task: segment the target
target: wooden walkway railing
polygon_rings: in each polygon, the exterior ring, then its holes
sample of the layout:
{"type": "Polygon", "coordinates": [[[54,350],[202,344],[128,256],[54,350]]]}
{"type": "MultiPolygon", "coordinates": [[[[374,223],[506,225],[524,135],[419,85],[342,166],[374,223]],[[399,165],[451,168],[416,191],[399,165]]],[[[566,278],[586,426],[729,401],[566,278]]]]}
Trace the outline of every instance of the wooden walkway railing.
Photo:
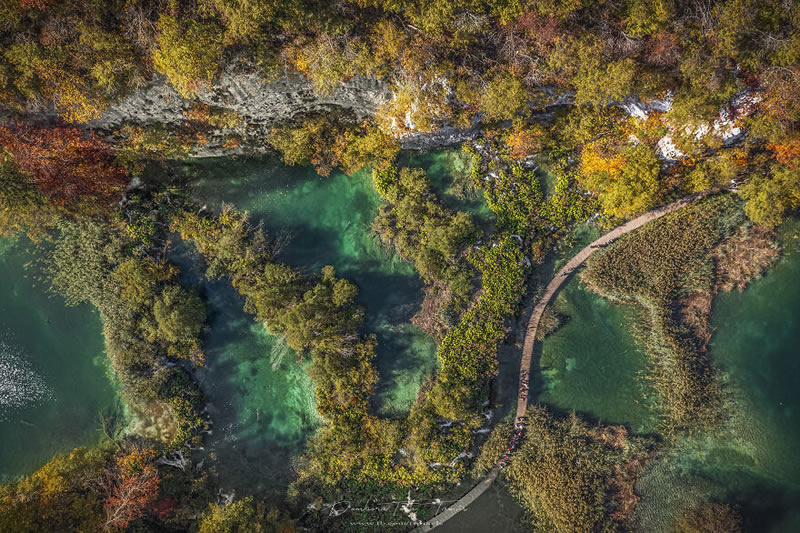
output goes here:
{"type": "MultiPolygon", "coordinates": [[[[665,206],[654,209],[618,227],[592,242],[579,252],[559,270],[547,285],[539,301],[533,310],[527,326],[520,366],[519,392],[528,382],[538,326],[545,309],[556,293],[573,272],[585,262],[597,249],[605,246],[622,236],[654,220],[676,211],[697,200],[712,194],[713,190],[687,196],[665,206]]],[[[420,533],[428,531],[440,525],[465,509],[490,487],[499,474],[500,466],[496,465],[486,477],[464,496],[446,510],[426,522],[412,531],[412,533],[420,533]]],[[[524,397],[518,393],[517,409],[515,421],[526,414],[530,390],[524,397]]]]}

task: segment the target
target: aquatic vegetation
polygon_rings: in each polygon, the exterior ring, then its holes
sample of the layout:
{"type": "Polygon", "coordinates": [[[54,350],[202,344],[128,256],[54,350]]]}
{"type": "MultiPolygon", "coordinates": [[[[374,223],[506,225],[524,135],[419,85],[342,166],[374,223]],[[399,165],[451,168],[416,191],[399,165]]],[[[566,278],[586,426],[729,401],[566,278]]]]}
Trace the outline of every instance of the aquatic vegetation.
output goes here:
{"type": "Polygon", "coordinates": [[[375,354],[375,339],[360,334],[363,311],[353,303],[357,292],[352,284],[336,278],[332,267],[323,268],[321,275],[311,277],[302,275],[286,265],[274,262],[270,242],[260,228],[250,226],[244,214],[227,208],[217,217],[200,216],[186,211],[173,219],[173,227],[185,238],[192,241],[206,259],[208,277],[226,276],[245,299],[245,310],[253,314],[273,333],[285,336],[289,345],[301,354],[308,348],[312,363],[308,371],[315,384],[317,409],[325,421],[321,429],[309,442],[307,451],[299,461],[297,487],[328,492],[342,487],[399,486],[436,483],[456,478],[462,470],[455,462],[451,468],[431,468],[430,463],[449,464],[471,441],[469,428],[459,425],[444,434],[439,430],[435,413],[413,408],[408,421],[379,418],[371,414],[369,403],[377,378],[373,362],[375,354]],[[423,426],[436,434],[436,442],[417,439],[423,426]],[[398,457],[397,451],[401,446],[407,450],[407,457],[398,457]]]}
{"type": "Polygon", "coordinates": [[[428,329],[433,334],[439,333],[447,326],[446,313],[458,314],[464,307],[474,289],[473,284],[474,273],[463,257],[465,248],[477,238],[478,231],[469,214],[464,212],[452,212],[441,204],[431,190],[429,181],[424,171],[420,169],[401,168],[399,172],[381,171],[376,174],[376,187],[388,203],[379,207],[379,215],[373,220],[373,229],[384,243],[394,247],[400,256],[413,264],[427,285],[428,299],[438,297],[438,309],[432,310],[424,320],[433,322],[428,329]]]}
{"type": "MultiPolygon", "coordinates": [[[[402,487],[423,490],[462,478],[485,420],[481,413],[498,370],[498,349],[511,335],[532,267],[542,263],[549,247],[575,223],[591,217],[608,226],[686,192],[739,187],[744,208],[726,196],[710,200],[631,235],[597,256],[583,277],[600,294],[641,305],[646,319],[636,328],[652,355],[652,373],[670,435],[713,427],[723,418],[724,392],[706,352],[712,292],[742,287],[776,259],[768,232],[749,228],[744,219],[775,227],[800,206],[800,172],[797,165],[800,113],[798,14],[795,2],[734,0],[686,5],[663,1],[608,2],[431,0],[315,2],[260,0],[188,3],[15,0],[0,3],[0,143],[0,233],[52,239],[48,275],[70,303],[94,304],[102,317],[107,353],[130,403],[162,421],[171,446],[202,441],[202,398],[188,368],[203,364],[207,314],[201,295],[184,288],[167,260],[167,217],[180,211],[173,224],[207,259],[207,279],[228,278],[244,300],[245,310],[281,339],[265,363],[277,365],[288,349],[310,359],[318,407],[326,421],[296,466],[301,496],[387,494],[402,487]],[[182,197],[186,188],[128,179],[164,161],[214,150],[238,154],[276,150],[287,165],[313,164],[321,176],[372,166],[374,187],[387,202],[374,224],[381,240],[414,266],[429,287],[417,322],[440,342],[440,372],[425,383],[408,417],[380,418],[374,412],[376,338],[363,332],[373,327],[345,267],[310,273],[275,260],[279,246],[233,210],[211,218],[182,197]],[[420,172],[392,167],[401,146],[427,146],[471,135],[480,126],[483,138],[469,146],[472,190],[481,190],[496,219],[492,235],[481,235],[469,214],[444,207],[420,172]],[[131,114],[139,101],[149,108],[131,114]]],[[[622,431],[557,421],[533,410],[537,418],[523,458],[513,464],[523,496],[542,530],[616,529],[634,502],[630,486],[636,473],[622,431]]],[[[198,471],[162,486],[149,463],[108,490],[119,503],[124,486],[144,486],[147,497],[98,520],[110,498],[96,495],[95,473],[109,467],[76,454],[77,471],[60,459],[51,465],[65,476],[22,481],[0,507],[4,521],[17,511],[22,529],[42,529],[40,519],[56,530],[112,527],[191,529],[211,498],[198,471]],[[155,484],[181,500],[156,499],[155,484]]],[[[199,521],[205,529],[289,527],[253,500],[211,506],[199,521]]],[[[737,528],[725,512],[707,508],[691,512],[684,528],[737,528]],[[721,523],[708,525],[708,515],[722,515],[721,523]]],[[[42,384],[16,361],[0,358],[0,370],[14,373],[14,386],[36,390],[42,384]]],[[[483,469],[500,444],[493,436],[480,463],[483,469]]],[[[0,395],[36,397],[2,383],[0,395]]],[[[187,469],[181,458],[159,472],[187,469]]],[[[348,231],[319,232],[334,241],[348,231]]]]}
{"type": "Polygon", "coordinates": [[[701,505],[686,512],[677,522],[675,529],[676,533],[740,533],[742,530],[742,518],[729,504],[707,503],[701,505]]]}
{"type": "Polygon", "coordinates": [[[440,416],[449,419],[461,420],[471,418],[486,395],[488,380],[495,374],[497,366],[496,352],[498,346],[508,333],[504,326],[506,319],[516,310],[527,271],[519,240],[506,235],[497,241],[482,246],[470,253],[470,260],[482,274],[483,286],[479,298],[464,314],[458,324],[451,329],[443,340],[437,354],[441,362],[436,384],[428,395],[440,416]]]}
{"type": "MultiPolygon", "coordinates": [[[[325,427],[330,437],[351,439],[370,430],[363,424],[368,415],[368,399],[378,378],[373,365],[375,340],[371,338],[363,338],[358,334],[364,314],[353,302],[357,289],[349,282],[336,278],[332,267],[324,268],[320,277],[313,279],[305,278],[286,265],[274,262],[265,233],[247,223],[246,215],[227,208],[215,219],[184,213],[173,220],[173,227],[184,239],[191,240],[207,260],[207,275],[213,278],[226,276],[245,299],[245,310],[255,315],[271,333],[285,336],[290,347],[302,354],[307,349],[311,351],[313,364],[310,373],[316,384],[317,409],[328,422],[325,427]]],[[[339,466],[346,474],[348,466],[339,466]]]]}
{"type": "Polygon", "coordinates": [[[83,218],[72,220],[63,219],[57,226],[59,231],[52,254],[45,263],[53,288],[64,296],[69,305],[88,302],[98,309],[103,322],[107,353],[129,403],[144,406],[150,402],[162,402],[170,406],[176,427],[171,433],[172,443],[180,446],[206,425],[200,414],[200,394],[187,372],[169,361],[168,357],[181,357],[202,365],[203,358],[200,336],[206,312],[201,301],[176,282],[177,271],[164,260],[141,254],[141,248],[132,247],[123,232],[107,232],[108,225],[95,219],[83,218]]]}
{"type": "Polygon", "coordinates": [[[739,202],[730,195],[718,195],[677,212],[625,236],[607,249],[591,257],[581,277],[590,289],[609,297],[642,305],[648,319],[643,341],[652,361],[652,378],[658,391],[669,429],[704,429],[720,421],[721,393],[715,371],[705,352],[706,339],[697,330],[687,326],[682,314],[681,299],[694,292],[710,292],[714,281],[714,268],[709,254],[715,247],[733,234],[746,221],[739,202]]]}
{"type": "Polygon", "coordinates": [[[653,445],[652,440],[629,435],[623,426],[590,426],[574,415],[564,418],[558,418],[539,405],[528,408],[523,442],[503,472],[511,484],[512,490],[534,517],[534,527],[549,531],[619,531],[637,499],[633,491],[636,474],[643,466],[653,445]]]}

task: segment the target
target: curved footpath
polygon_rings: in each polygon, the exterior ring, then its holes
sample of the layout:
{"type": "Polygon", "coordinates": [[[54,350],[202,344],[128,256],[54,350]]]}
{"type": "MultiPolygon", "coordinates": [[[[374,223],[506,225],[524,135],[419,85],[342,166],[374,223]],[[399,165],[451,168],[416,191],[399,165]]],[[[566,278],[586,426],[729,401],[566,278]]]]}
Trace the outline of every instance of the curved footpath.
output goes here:
{"type": "MultiPolygon", "coordinates": [[[[690,195],[665,206],[654,209],[608,232],[585,247],[557,272],[546,287],[539,301],[533,310],[528,324],[521,358],[519,390],[523,390],[528,381],[538,325],[546,307],[555,294],[572,273],[588,259],[596,249],[603,247],[620,237],[652,221],[678,210],[695,201],[709,195],[710,191],[690,195]]],[[[490,487],[499,474],[500,468],[498,463],[492,471],[464,496],[444,511],[410,532],[419,533],[428,531],[440,525],[465,509],[490,487]]],[[[526,413],[528,405],[527,393],[524,397],[518,396],[515,422],[526,413]]]]}

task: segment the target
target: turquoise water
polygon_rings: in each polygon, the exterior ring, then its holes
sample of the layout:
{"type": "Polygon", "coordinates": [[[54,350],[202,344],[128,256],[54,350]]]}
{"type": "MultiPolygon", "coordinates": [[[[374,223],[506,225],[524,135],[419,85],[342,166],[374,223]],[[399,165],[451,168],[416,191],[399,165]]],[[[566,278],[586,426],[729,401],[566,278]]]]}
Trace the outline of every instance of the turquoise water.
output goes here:
{"type": "MultiPolygon", "coordinates": [[[[800,531],[800,391],[797,386],[800,366],[800,223],[791,223],[780,232],[785,256],[767,275],[742,292],[720,294],[715,298],[712,316],[713,335],[709,353],[726,378],[728,420],[723,429],[713,434],[680,438],[655,459],[636,487],[642,498],[636,512],[637,528],[643,531],[670,531],[675,517],[689,507],[705,500],[731,502],[743,513],[748,527],[754,531],[787,532],[800,531]]],[[[647,359],[628,333],[636,310],[609,302],[583,289],[578,279],[571,279],[554,301],[554,309],[571,317],[568,323],[541,344],[538,401],[567,410],[575,410],[609,423],[624,423],[643,433],[657,429],[653,410],[645,399],[653,396],[641,378],[647,367],[647,359]]],[[[584,239],[577,238],[573,248],[580,247],[584,239]]]]}
{"type": "Polygon", "coordinates": [[[391,415],[404,413],[411,405],[425,376],[434,373],[437,366],[436,346],[433,340],[408,321],[421,305],[423,284],[411,266],[381,245],[371,231],[371,224],[381,200],[373,188],[369,171],[363,170],[350,177],[338,172],[322,179],[309,167],[284,167],[274,158],[238,160],[224,159],[193,162],[181,168],[191,177],[192,194],[211,209],[218,209],[223,201],[249,212],[252,220],[261,223],[272,236],[280,236],[286,243],[278,259],[306,271],[318,271],[323,265],[334,265],[338,275],[356,283],[359,288],[359,301],[366,309],[366,332],[376,334],[378,339],[377,364],[380,376],[376,404],[382,413],[391,415]]]}
{"type": "Polygon", "coordinates": [[[187,244],[180,243],[175,248],[170,259],[181,267],[183,283],[199,286],[207,301],[210,329],[206,344],[206,367],[196,373],[208,403],[208,410],[213,422],[211,434],[205,440],[207,456],[214,460],[207,463],[222,488],[240,493],[256,493],[268,498],[281,499],[292,476],[292,458],[302,451],[305,441],[321,421],[315,409],[313,384],[293,351],[276,345],[275,338],[266,333],[263,327],[242,310],[243,301],[227,281],[202,282],[203,266],[187,244]]]}
{"type": "Polygon", "coordinates": [[[470,178],[469,173],[470,169],[468,160],[460,149],[442,149],[428,152],[403,152],[399,159],[399,165],[425,170],[433,188],[442,202],[450,209],[469,212],[478,226],[489,229],[495,218],[484,199],[482,190],[470,190],[468,185],[470,178]]]}
{"type": "MultiPolygon", "coordinates": [[[[551,304],[553,310],[566,318],[566,322],[556,331],[534,347],[533,400],[562,410],[579,412],[591,419],[611,424],[625,424],[636,432],[648,433],[656,430],[657,418],[647,399],[651,395],[642,378],[647,368],[647,356],[634,341],[628,324],[634,319],[635,308],[613,303],[585,289],[578,277],[573,275],[557,294],[551,304]]],[[[540,285],[549,282],[552,274],[585,246],[601,235],[601,230],[593,224],[581,224],[576,227],[572,235],[562,241],[555,260],[542,266],[539,273],[540,285]]]]}
{"type": "Polygon", "coordinates": [[[580,412],[604,423],[628,425],[634,432],[645,433],[656,430],[657,418],[646,398],[651,396],[643,378],[647,368],[647,357],[635,342],[628,328],[634,309],[613,303],[583,288],[579,279],[573,277],[560,291],[551,305],[556,312],[569,317],[565,325],[543,341],[540,351],[540,375],[535,385],[536,401],[566,410],[580,412]]]}
{"type": "Polygon", "coordinates": [[[738,505],[752,531],[785,532],[800,532],[800,389],[797,381],[800,374],[800,228],[796,221],[781,229],[784,258],[762,279],[755,282],[743,292],[720,294],[715,298],[712,320],[714,332],[710,348],[712,357],[726,374],[731,397],[728,406],[729,421],[719,434],[682,440],[675,451],[658,462],[640,484],[643,495],[640,520],[647,527],[663,522],[665,512],[672,512],[699,499],[713,499],[731,502],[738,505]]]}
{"type": "Polygon", "coordinates": [[[31,245],[25,240],[0,240],[0,384],[0,481],[35,471],[54,455],[84,445],[94,444],[101,438],[100,415],[120,409],[118,397],[109,378],[100,321],[96,312],[87,305],[67,309],[61,297],[48,295],[42,284],[33,282],[34,268],[26,269],[24,265],[36,257],[25,248],[31,245]]]}

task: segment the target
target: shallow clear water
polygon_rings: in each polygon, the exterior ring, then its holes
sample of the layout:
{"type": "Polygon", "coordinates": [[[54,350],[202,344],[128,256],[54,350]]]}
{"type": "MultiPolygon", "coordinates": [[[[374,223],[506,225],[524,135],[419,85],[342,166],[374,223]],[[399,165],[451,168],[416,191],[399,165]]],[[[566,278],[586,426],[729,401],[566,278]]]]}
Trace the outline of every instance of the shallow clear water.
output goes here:
{"type": "Polygon", "coordinates": [[[256,493],[268,498],[281,499],[292,476],[291,461],[303,448],[305,441],[321,421],[315,409],[313,384],[293,351],[276,346],[276,339],[242,310],[243,301],[226,280],[207,282],[202,280],[204,267],[188,245],[179,242],[170,259],[181,267],[182,282],[200,287],[207,301],[210,329],[206,344],[206,366],[197,372],[213,423],[211,435],[205,439],[206,452],[216,459],[208,463],[223,488],[245,494],[256,493]]]}
{"type": "MultiPolygon", "coordinates": [[[[223,159],[195,161],[175,169],[189,177],[193,196],[215,211],[224,201],[249,212],[252,221],[262,223],[269,234],[285,241],[279,260],[311,273],[331,263],[339,275],[358,284],[360,303],[366,308],[365,332],[378,335],[377,365],[380,375],[376,405],[383,414],[400,415],[411,406],[425,376],[433,373],[438,365],[434,340],[408,322],[421,306],[423,284],[411,266],[380,244],[370,229],[380,202],[367,169],[350,177],[337,173],[322,179],[310,168],[287,168],[274,158],[237,160],[223,159]]],[[[215,456],[214,469],[222,486],[279,498],[292,478],[291,463],[320,422],[314,406],[313,385],[293,351],[275,346],[275,339],[243,312],[241,299],[224,281],[204,283],[198,257],[187,245],[178,243],[171,258],[182,267],[184,282],[201,286],[209,303],[211,326],[207,346],[207,368],[199,372],[214,424],[212,434],[206,441],[207,451],[215,456]]],[[[454,207],[482,212],[483,200],[465,200],[445,192],[457,177],[461,156],[459,152],[443,151],[414,158],[413,165],[428,169],[435,188],[454,207]]]]}
{"type": "Polygon", "coordinates": [[[470,179],[469,174],[469,160],[460,149],[442,149],[428,152],[403,152],[399,158],[398,163],[403,166],[415,168],[421,168],[425,170],[433,188],[444,205],[453,210],[465,211],[471,214],[475,223],[484,228],[489,228],[494,221],[495,216],[486,203],[482,191],[464,190],[470,179]]]}
{"type": "Polygon", "coordinates": [[[108,374],[106,357],[104,353],[101,323],[96,312],[86,304],[72,308],[65,307],[62,297],[49,295],[40,282],[34,283],[35,268],[24,268],[36,256],[25,248],[31,245],[25,240],[4,240],[0,241],[0,384],[0,481],[35,471],[54,455],[84,445],[91,445],[101,438],[100,415],[119,409],[119,400],[108,374]]]}
{"type": "MultiPolygon", "coordinates": [[[[585,289],[577,277],[573,276],[562,288],[551,303],[552,310],[566,317],[566,321],[558,330],[536,345],[533,372],[533,387],[535,400],[566,411],[576,411],[596,420],[611,424],[626,424],[635,432],[646,433],[656,430],[656,417],[647,400],[651,395],[640,377],[646,372],[647,356],[633,340],[629,327],[635,310],[628,306],[613,303],[585,289]]],[[[553,265],[543,265],[543,271],[554,272],[585,246],[601,234],[601,230],[592,224],[581,224],[576,227],[570,239],[566,240],[553,265]]]]}
{"type": "MultiPolygon", "coordinates": [[[[712,435],[683,436],[656,459],[636,486],[642,500],[637,509],[636,522],[641,531],[669,531],[675,517],[689,506],[708,500],[734,503],[745,517],[746,525],[754,531],[800,532],[800,390],[797,386],[800,368],[800,224],[794,222],[781,229],[784,257],[767,275],[742,292],[719,294],[715,299],[711,322],[715,332],[710,347],[711,356],[725,374],[730,398],[727,406],[729,419],[723,430],[712,435]]],[[[571,317],[568,323],[539,345],[540,369],[537,400],[562,409],[579,411],[604,422],[629,424],[638,433],[657,430],[657,421],[646,399],[653,396],[640,377],[646,369],[647,358],[628,333],[635,310],[608,302],[584,289],[574,277],[555,298],[554,309],[571,317]]],[[[587,239],[577,237],[566,258],[587,239]]]]}
{"type": "Polygon", "coordinates": [[[410,408],[425,376],[433,373],[437,367],[436,346],[432,339],[407,321],[418,311],[422,298],[422,283],[410,265],[379,244],[370,227],[381,199],[372,186],[369,170],[363,170],[350,177],[338,172],[322,179],[309,167],[285,167],[273,158],[238,160],[225,159],[194,162],[181,168],[192,177],[193,195],[212,209],[218,209],[222,201],[231,203],[239,209],[249,211],[252,221],[261,222],[270,235],[283,235],[288,239],[278,260],[306,270],[317,271],[324,265],[334,265],[338,275],[356,283],[359,288],[359,301],[366,309],[366,331],[378,335],[377,364],[380,376],[377,398],[378,408],[385,414],[399,414],[410,408]]]}
{"type": "Polygon", "coordinates": [[[784,248],[784,256],[775,268],[744,291],[717,295],[711,320],[715,329],[711,344],[711,355],[728,377],[731,400],[728,411],[730,421],[719,435],[683,439],[675,451],[656,463],[639,487],[644,495],[640,519],[648,528],[664,522],[664,513],[671,513],[697,500],[708,498],[733,502],[739,506],[753,531],[800,532],[800,389],[797,382],[800,377],[800,251],[800,224],[794,222],[781,229],[781,238],[784,248]]]}
{"type": "Polygon", "coordinates": [[[536,383],[537,401],[563,409],[583,413],[604,423],[629,425],[634,432],[645,433],[655,430],[657,421],[646,399],[648,394],[643,376],[647,368],[646,356],[633,339],[628,327],[633,309],[613,303],[583,288],[580,281],[573,277],[558,294],[552,304],[553,310],[569,317],[568,321],[541,344],[540,368],[541,374],[536,383]]]}

